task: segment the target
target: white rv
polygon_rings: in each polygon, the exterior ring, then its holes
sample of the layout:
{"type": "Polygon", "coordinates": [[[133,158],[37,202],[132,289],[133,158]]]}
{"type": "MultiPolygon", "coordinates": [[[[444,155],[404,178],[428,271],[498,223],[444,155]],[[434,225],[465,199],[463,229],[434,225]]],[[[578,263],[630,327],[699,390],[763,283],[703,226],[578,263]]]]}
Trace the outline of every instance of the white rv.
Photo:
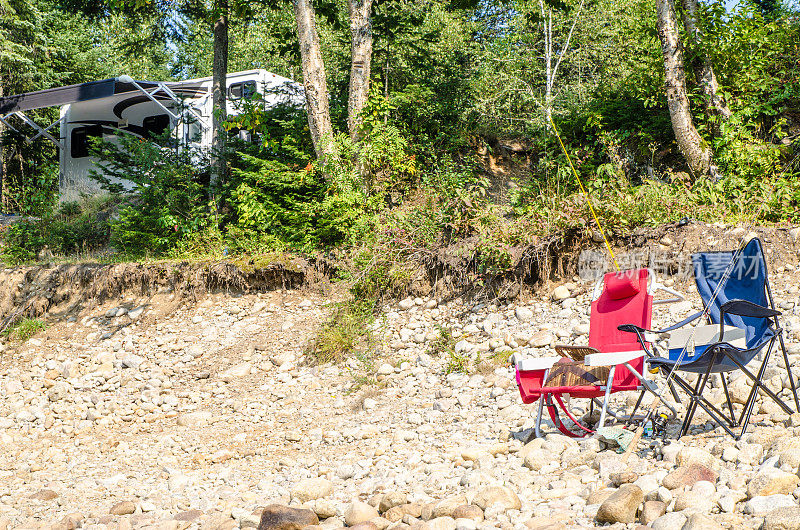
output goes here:
{"type": "MultiPolygon", "coordinates": [[[[88,176],[91,170],[96,170],[96,159],[89,154],[89,138],[101,136],[112,141],[120,131],[147,138],[170,130],[180,145],[210,148],[212,110],[211,77],[177,82],[134,81],[128,75],[112,79],[97,81],[0,98],[0,121],[15,130],[32,129],[31,141],[42,135],[52,141],[59,149],[59,188],[61,200],[73,200],[84,194],[92,195],[99,191],[99,184],[88,176]],[[41,127],[25,115],[25,111],[54,106],[61,106],[60,119],[47,127],[41,127]]],[[[291,80],[263,70],[253,70],[227,74],[228,113],[233,116],[239,111],[241,100],[257,93],[262,97],[257,98],[267,108],[280,104],[303,105],[303,87],[291,80]]]]}

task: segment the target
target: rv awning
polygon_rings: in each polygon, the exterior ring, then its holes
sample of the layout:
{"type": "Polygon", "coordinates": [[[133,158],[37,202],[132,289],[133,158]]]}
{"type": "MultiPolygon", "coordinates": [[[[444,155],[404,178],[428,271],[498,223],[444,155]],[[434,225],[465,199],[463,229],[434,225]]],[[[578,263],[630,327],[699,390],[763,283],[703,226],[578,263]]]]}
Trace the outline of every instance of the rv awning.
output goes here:
{"type": "MultiPolygon", "coordinates": [[[[138,90],[131,82],[122,82],[115,78],[90,82],[67,86],[48,89],[0,98],[0,115],[6,115],[14,112],[23,111],[62,105],[107,97],[128,92],[133,92],[138,90]]],[[[143,88],[149,89],[158,87],[158,83],[143,81],[136,82],[143,88]]]]}

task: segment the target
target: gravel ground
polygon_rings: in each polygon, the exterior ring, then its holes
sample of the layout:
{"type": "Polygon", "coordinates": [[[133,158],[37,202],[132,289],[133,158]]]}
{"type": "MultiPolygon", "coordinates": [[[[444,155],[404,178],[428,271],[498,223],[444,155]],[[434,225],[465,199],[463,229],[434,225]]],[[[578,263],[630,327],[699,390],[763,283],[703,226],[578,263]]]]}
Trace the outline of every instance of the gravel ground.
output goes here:
{"type": "MultiPolygon", "coordinates": [[[[691,434],[674,443],[646,439],[626,464],[603,438],[568,439],[545,423],[545,438],[533,438],[534,406],[522,405],[509,359],[552,355],[554,343],[586,344],[591,283],[576,278],[533,296],[502,304],[475,303],[459,299],[410,298],[385,306],[374,325],[378,354],[374,357],[356,357],[337,365],[308,363],[303,350],[330,310],[331,298],[311,291],[282,291],[240,296],[213,295],[194,305],[179,305],[166,294],[147,301],[130,298],[57,320],[24,344],[6,341],[0,363],[0,528],[249,528],[297,530],[306,526],[442,530],[580,528],[609,524],[619,528],[800,528],[800,414],[788,416],[768,400],[759,400],[748,434],[737,443],[698,412],[691,434]],[[452,353],[439,348],[442,328],[452,335],[452,353]],[[469,365],[468,373],[454,371],[462,360],[469,365]]],[[[794,373],[800,375],[798,273],[790,261],[770,263],[794,373]]],[[[666,280],[689,295],[685,302],[655,307],[654,327],[674,322],[700,307],[699,298],[683,278],[666,280]]],[[[789,396],[783,361],[774,355],[765,376],[771,388],[789,396]]],[[[750,390],[736,374],[729,379],[735,402],[750,390]]],[[[614,406],[629,409],[637,395],[615,395],[614,406]]],[[[712,400],[722,401],[718,378],[708,392],[712,400]]]]}

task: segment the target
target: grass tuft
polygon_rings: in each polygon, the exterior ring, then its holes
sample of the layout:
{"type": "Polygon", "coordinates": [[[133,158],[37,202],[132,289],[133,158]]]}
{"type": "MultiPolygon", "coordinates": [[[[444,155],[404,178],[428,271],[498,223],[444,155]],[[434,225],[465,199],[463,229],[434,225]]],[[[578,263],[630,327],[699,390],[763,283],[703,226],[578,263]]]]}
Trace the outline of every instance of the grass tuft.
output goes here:
{"type": "Polygon", "coordinates": [[[15,339],[21,342],[25,342],[40,331],[46,329],[47,325],[43,320],[36,318],[24,318],[19,321],[4,331],[3,336],[8,338],[15,339]]]}
{"type": "Polygon", "coordinates": [[[323,325],[316,338],[307,351],[307,354],[314,358],[318,363],[339,362],[351,354],[367,346],[372,341],[372,335],[370,327],[374,319],[374,304],[361,300],[350,300],[337,304],[330,318],[323,325]]]}

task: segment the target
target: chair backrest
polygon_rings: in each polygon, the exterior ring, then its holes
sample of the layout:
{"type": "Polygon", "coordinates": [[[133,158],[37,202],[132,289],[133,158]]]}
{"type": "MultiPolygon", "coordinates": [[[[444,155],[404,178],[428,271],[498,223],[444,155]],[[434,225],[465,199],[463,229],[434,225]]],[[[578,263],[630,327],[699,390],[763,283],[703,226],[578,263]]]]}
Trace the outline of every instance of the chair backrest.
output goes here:
{"type": "MultiPolygon", "coordinates": [[[[720,324],[720,306],[731,300],[745,300],[766,307],[770,307],[767,291],[767,268],[761,241],[755,238],[750,240],[738,255],[733,251],[726,251],[697,253],[692,255],[696,285],[705,307],[711,299],[709,314],[712,323],[720,324]],[[725,282],[720,288],[720,284],[725,278],[725,273],[735,256],[736,260],[725,282]],[[718,288],[717,296],[712,300],[713,294],[718,288]]],[[[774,333],[769,319],[737,316],[725,314],[725,323],[745,330],[745,341],[748,349],[753,348],[762,343],[774,333]]]]}
{"type": "Polygon", "coordinates": [[[599,296],[592,301],[590,321],[589,345],[603,352],[641,350],[637,336],[633,333],[617,330],[620,324],[631,324],[647,329],[651,327],[652,305],[653,298],[648,289],[650,274],[647,268],[605,274],[603,281],[603,289],[599,296]]]}
{"type": "MultiPolygon", "coordinates": [[[[603,289],[599,296],[592,301],[590,321],[589,346],[603,352],[633,351],[643,349],[635,334],[618,330],[619,325],[630,324],[649,329],[651,325],[653,298],[649,290],[650,273],[648,269],[639,269],[605,274],[603,281],[603,289]]],[[[618,366],[615,372],[613,386],[620,386],[634,384],[639,380],[624,366],[618,366]]],[[[640,373],[643,373],[643,358],[639,358],[629,364],[640,373]]]]}

